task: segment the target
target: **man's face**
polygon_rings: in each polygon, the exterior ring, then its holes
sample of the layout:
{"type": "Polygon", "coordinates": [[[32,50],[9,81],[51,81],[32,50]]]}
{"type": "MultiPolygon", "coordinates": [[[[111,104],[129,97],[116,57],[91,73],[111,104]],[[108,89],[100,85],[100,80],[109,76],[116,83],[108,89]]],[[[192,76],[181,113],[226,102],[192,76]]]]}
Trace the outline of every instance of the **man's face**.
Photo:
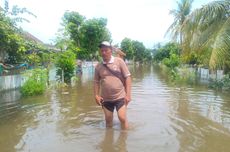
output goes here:
{"type": "Polygon", "coordinates": [[[110,59],[112,55],[112,51],[110,47],[107,47],[105,46],[100,48],[100,53],[104,61],[106,61],[110,60],[110,59]]]}

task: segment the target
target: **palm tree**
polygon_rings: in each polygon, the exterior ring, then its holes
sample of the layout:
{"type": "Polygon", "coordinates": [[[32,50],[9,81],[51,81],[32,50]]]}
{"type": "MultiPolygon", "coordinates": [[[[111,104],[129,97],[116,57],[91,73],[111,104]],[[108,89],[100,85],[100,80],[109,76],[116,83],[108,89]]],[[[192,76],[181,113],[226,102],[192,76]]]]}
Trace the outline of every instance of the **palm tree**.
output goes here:
{"type": "Polygon", "coordinates": [[[191,48],[190,52],[191,51],[195,51],[199,53],[203,51],[209,51],[210,56],[205,58],[209,60],[209,67],[212,69],[224,68],[230,60],[230,4],[230,0],[222,0],[218,1],[214,1],[207,4],[198,9],[194,10],[189,16],[187,16],[181,28],[184,34],[186,48],[191,48]]]}
{"type": "Polygon", "coordinates": [[[182,26],[187,16],[190,14],[192,6],[193,0],[179,0],[181,1],[177,1],[177,9],[170,10],[170,14],[174,16],[174,20],[170,27],[168,29],[166,33],[166,34],[170,34],[173,40],[178,41],[179,41],[180,45],[182,45],[183,41],[183,33],[182,26]]]}

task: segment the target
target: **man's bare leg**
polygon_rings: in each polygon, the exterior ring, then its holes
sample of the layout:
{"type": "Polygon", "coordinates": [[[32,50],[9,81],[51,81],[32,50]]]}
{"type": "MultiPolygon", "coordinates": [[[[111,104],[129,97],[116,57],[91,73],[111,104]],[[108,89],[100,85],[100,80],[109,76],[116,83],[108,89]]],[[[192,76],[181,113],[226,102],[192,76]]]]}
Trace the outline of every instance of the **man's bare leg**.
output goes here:
{"type": "Polygon", "coordinates": [[[128,122],[126,114],[127,108],[125,105],[123,106],[119,109],[117,113],[118,113],[118,117],[120,121],[121,125],[121,129],[128,129],[128,122]]]}
{"type": "Polygon", "coordinates": [[[103,108],[105,116],[106,126],[107,128],[111,128],[113,125],[113,112],[110,111],[104,107],[103,108]]]}

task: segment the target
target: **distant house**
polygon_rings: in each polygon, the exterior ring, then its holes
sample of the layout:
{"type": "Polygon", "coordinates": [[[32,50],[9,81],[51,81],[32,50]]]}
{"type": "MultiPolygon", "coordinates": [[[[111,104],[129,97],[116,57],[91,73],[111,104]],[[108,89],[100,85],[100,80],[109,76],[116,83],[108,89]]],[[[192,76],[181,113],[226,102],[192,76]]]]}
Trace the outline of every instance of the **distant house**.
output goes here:
{"type": "MultiPolygon", "coordinates": [[[[55,46],[50,44],[46,44],[36,37],[30,33],[25,31],[23,31],[22,35],[26,40],[39,44],[43,46],[47,49],[48,52],[58,52],[61,50],[55,47],[55,46]]],[[[37,51],[39,51],[38,49],[37,51]]]]}
{"type": "Polygon", "coordinates": [[[44,44],[47,49],[51,52],[61,52],[61,49],[60,49],[53,45],[49,44],[44,44]]]}
{"type": "Polygon", "coordinates": [[[44,44],[42,41],[30,33],[25,31],[23,31],[22,34],[23,37],[27,40],[31,41],[35,43],[42,44],[44,44]]]}
{"type": "MultiPolygon", "coordinates": [[[[46,50],[48,52],[58,52],[61,50],[59,49],[58,49],[54,46],[50,44],[46,44],[36,37],[30,33],[26,31],[20,30],[18,31],[21,31],[17,34],[20,34],[26,41],[31,42],[35,44],[37,44],[43,46],[46,50]]],[[[0,45],[0,47],[0,62],[4,62],[8,56],[8,55],[7,51],[2,48],[2,50],[0,45]]],[[[26,53],[31,54],[29,53],[36,52],[40,52],[41,50],[39,50],[35,48],[33,49],[27,50],[26,53]]],[[[0,5],[0,12],[2,13],[4,10],[0,5]]],[[[43,51],[45,50],[42,50],[42,52],[43,51]]]]}
{"type": "MultiPolygon", "coordinates": [[[[37,44],[41,45],[42,46],[46,49],[47,52],[60,52],[60,49],[56,48],[55,46],[50,44],[46,44],[36,37],[30,33],[25,31],[21,31],[21,33],[20,33],[23,38],[27,41],[37,44]]],[[[7,52],[3,51],[0,51],[0,61],[3,62],[4,62],[4,61],[7,56],[7,52]]],[[[35,53],[33,52],[37,53],[41,51],[45,51],[44,50],[32,49],[28,50],[25,52],[28,54],[35,53]]]]}

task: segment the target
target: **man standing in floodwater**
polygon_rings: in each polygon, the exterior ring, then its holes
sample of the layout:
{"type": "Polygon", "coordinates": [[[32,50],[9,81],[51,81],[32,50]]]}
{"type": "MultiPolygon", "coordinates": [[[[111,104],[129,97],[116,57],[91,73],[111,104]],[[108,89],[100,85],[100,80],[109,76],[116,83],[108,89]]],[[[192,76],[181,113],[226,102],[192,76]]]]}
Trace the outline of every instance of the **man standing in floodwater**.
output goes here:
{"type": "Polygon", "coordinates": [[[94,85],[94,91],[96,103],[101,106],[102,106],[104,111],[106,123],[106,127],[112,127],[113,125],[113,113],[115,108],[116,108],[119,120],[120,120],[122,130],[123,129],[128,129],[128,122],[126,113],[128,104],[131,100],[131,75],[128,69],[128,68],[123,60],[117,57],[113,57],[112,54],[112,47],[110,43],[106,41],[103,41],[99,46],[100,50],[100,54],[103,58],[103,62],[98,64],[95,68],[94,85]]]}

